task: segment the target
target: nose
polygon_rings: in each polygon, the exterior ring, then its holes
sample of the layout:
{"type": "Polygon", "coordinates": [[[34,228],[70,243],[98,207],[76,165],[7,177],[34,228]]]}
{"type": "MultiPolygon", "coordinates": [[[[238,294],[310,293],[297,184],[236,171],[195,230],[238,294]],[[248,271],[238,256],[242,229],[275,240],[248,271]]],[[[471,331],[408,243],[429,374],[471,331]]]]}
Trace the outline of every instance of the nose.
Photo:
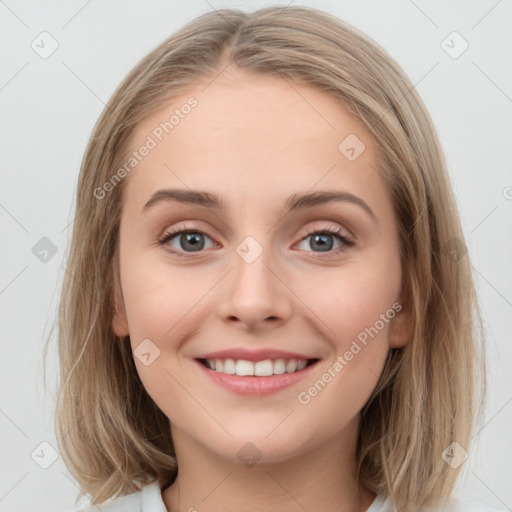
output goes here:
{"type": "Polygon", "coordinates": [[[219,315],[223,321],[253,332],[264,331],[275,328],[286,322],[291,313],[291,298],[292,292],[286,283],[286,279],[278,265],[272,262],[268,251],[264,250],[254,261],[246,259],[235,252],[233,259],[234,268],[227,274],[218,310],[219,315]]]}

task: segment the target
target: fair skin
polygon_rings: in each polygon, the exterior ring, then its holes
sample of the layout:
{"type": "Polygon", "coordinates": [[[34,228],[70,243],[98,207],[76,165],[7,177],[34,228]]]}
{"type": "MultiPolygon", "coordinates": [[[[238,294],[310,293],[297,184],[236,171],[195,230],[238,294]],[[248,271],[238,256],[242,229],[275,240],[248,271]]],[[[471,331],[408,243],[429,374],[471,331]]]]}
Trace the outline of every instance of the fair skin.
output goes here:
{"type": "Polygon", "coordinates": [[[377,170],[377,150],[363,124],[332,97],[317,89],[272,77],[252,76],[229,68],[208,85],[200,83],[136,126],[132,141],[133,149],[141,146],[153,129],[193,96],[199,103],[139,164],[126,180],[120,234],[120,273],[122,293],[112,326],[118,336],[130,335],[133,350],[148,337],[161,354],[147,367],[135,358],[138,373],[147,392],[170,421],[179,469],[177,479],[161,494],[168,511],[186,511],[193,507],[202,512],[252,510],[365,512],[376,496],[359,485],[355,477],[355,452],[360,412],[375,387],[390,348],[403,346],[411,336],[410,312],[402,300],[402,279],[397,228],[389,193],[377,170]],[[305,378],[284,389],[264,396],[238,394],[211,381],[195,359],[206,352],[234,348],[271,348],[296,352],[318,359],[305,378]],[[398,301],[403,307],[308,404],[298,402],[298,393],[307,391],[350,346],[360,333],[371,326],[398,301]],[[162,200],[141,214],[144,205],[157,190],[166,188],[207,191],[222,197],[227,204],[225,209],[162,200]],[[321,191],[346,191],[363,200],[373,211],[375,219],[360,205],[347,201],[333,201],[285,213],[285,202],[291,194],[321,191]],[[367,148],[352,162],[337,149],[338,144],[350,134],[356,134],[367,148]],[[200,251],[192,250],[182,234],[160,245],[156,242],[173,226],[196,234],[204,245],[200,251]],[[250,235],[264,251],[250,264],[235,250],[250,235]],[[236,454],[250,441],[262,457],[249,468],[236,454]],[[313,233],[320,233],[333,248],[325,252],[318,248],[313,233]],[[338,236],[326,233],[325,228],[336,229],[355,242],[345,246],[338,236]]]}

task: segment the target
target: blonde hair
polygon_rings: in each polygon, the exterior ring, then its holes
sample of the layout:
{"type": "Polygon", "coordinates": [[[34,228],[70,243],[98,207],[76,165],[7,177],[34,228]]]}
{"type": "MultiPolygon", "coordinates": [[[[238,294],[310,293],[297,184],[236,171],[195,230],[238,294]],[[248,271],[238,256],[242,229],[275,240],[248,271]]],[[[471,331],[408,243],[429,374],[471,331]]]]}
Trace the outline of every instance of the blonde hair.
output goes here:
{"type": "Polygon", "coordinates": [[[336,98],[366,125],[379,150],[379,170],[391,193],[400,239],[400,251],[406,294],[414,319],[414,334],[404,347],[390,350],[380,381],[360,414],[360,430],[356,452],[358,479],[371,492],[385,494],[398,509],[406,511],[434,505],[451,495],[462,465],[456,468],[444,461],[443,452],[454,442],[468,449],[477,412],[480,417],[485,391],[485,366],[476,331],[481,323],[467,251],[442,151],[431,119],[409,79],[381,47],[347,23],[314,8],[273,6],[250,13],[225,8],[196,18],[153,50],[130,72],[111,97],[93,131],[81,166],[76,199],[76,215],[59,310],[60,385],[56,416],[57,437],[63,458],[84,492],[90,495],[93,504],[136,491],[153,479],[168,486],[178,472],[168,418],[158,408],[143,388],[134,363],[129,338],[116,338],[112,328],[114,291],[119,287],[118,246],[124,179],[101,200],[94,194],[124,162],[136,124],[202,79],[213,78],[229,65],[247,72],[279,77],[314,86],[336,98]]]}

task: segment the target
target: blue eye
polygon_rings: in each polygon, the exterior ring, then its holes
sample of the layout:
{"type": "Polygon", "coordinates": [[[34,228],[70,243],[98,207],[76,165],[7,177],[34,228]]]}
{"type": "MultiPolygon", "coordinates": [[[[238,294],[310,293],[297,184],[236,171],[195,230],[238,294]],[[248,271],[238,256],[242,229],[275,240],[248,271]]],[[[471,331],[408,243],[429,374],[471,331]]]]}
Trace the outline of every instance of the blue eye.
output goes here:
{"type": "Polygon", "coordinates": [[[182,229],[180,230],[174,230],[163,235],[164,236],[158,240],[161,245],[165,244],[173,239],[177,239],[179,248],[179,250],[174,249],[170,249],[170,251],[178,256],[185,256],[181,251],[190,252],[198,252],[202,250],[205,245],[203,237],[209,238],[207,235],[199,231],[182,229]]]}
{"type": "MultiPolygon", "coordinates": [[[[200,253],[205,247],[205,242],[204,237],[211,240],[206,234],[198,230],[192,229],[181,229],[178,227],[172,229],[164,234],[158,241],[160,245],[166,245],[169,251],[179,257],[189,257],[194,253],[200,253]],[[178,247],[166,243],[176,239],[178,243],[178,247]]],[[[353,240],[342,233],[340,229],[325,228],[310,233],[301,239],[300,244],[313,236],[310,246],[318,249],[317,253],[327,253],[327,256],[338,254],[347,248],[356,244],[353,240]],[[341,243],[333,249],[333,238],[337,238],[341,243]]],[[[214,241],[211,246],[217,245],[214,241]]]]}
{"type": "Polygon", "coordinates": [[[312,239],[309,243],[310,246],[319,248],[319,252],[329,252],[338,253],[345,246],[353,246],[353,241],[346,236],[342,234],[340,230],[323,229],[323,230],[316,231],[309,234],[300,241],[303,242],[312,236],[312,239]],[[333,238],[338,238],[342,243],[332,251],[333,247],[333,238]]]}

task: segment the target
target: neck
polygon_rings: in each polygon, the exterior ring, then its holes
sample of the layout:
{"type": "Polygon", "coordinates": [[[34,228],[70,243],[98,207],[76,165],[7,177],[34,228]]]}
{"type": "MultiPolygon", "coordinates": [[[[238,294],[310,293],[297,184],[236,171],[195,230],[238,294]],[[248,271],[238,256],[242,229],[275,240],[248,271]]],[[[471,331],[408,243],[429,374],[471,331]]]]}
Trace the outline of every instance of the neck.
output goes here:
{"type": "Polygon", "coordinates": [[[259,512],[278,509],[282,512],[295,512],[301,509],[310,512],[365,512],[376,496],[358,484],[355,472],[355,455],[354,450],[358,423],[347,427],[349,436],[346,431],[313,450],[282,461],[263,464],[259,462],[249,467],[234,459],[226,458],[207,450],[177,429],[173,429],[179,472],[173,484],[163,491],[162,496],[168,512],[180,512],[199,510],[203,512],[227,512],[245,510],[250,503],[251,512],[259,512]]]}

